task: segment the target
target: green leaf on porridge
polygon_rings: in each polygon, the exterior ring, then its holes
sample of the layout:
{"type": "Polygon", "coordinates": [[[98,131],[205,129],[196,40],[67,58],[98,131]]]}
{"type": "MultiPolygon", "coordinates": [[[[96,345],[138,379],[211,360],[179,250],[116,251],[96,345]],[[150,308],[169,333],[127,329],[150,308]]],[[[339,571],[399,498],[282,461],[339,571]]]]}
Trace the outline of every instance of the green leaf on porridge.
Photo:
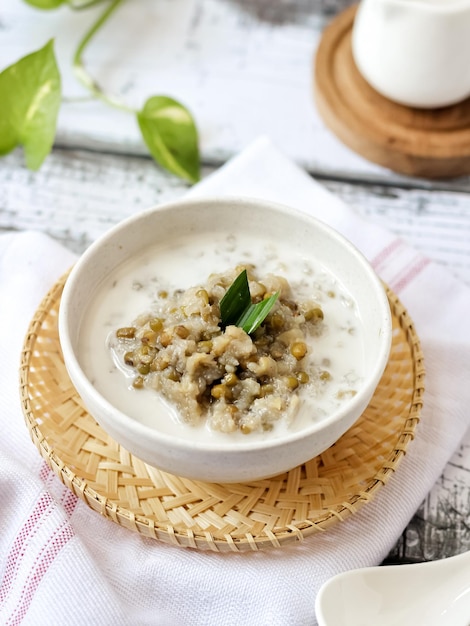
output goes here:
{"type": "Polygon", "coordinates": [[[248,334],[253,333],[262,323],[269,313],[279,296],[279,292],[276,293],[256,304],[252,303],[248,280],[247,271],[243,270],[237,277],[229,288],[220,302],[220,314],[223,327],[234,325],[240,327],[248,334]]]}
{"type": "Polygon", "coordinates": [[[256,304],[252,304],[244,313],[242,317],[238,321],[236,325],[240,327],[248,334],[253,333],[263,322],[279,296],[279,292],[276,292],[269,297],[256,304]]]}
{"type": "Polygon", "coordinates": [[[237,277],[229,288],[220,302],[220,311],[222,326],[237,325],[238,321],[245,311],[251,304],[251,298],[248,281],[247,271],[243,270],[237,277]]]}
{"type": "Polygon", "coordinates": [[[3,96],[0,100],[0,155],[6,154],[19,145],[23,145],[25,154],[27,167],[34,170],[38,169],[50,151],[54,140],[57,119],[61,98],[61,80],[54,53],[52,39],[41,49],[24,57],[0,73],[0,92],[3,96]]]}

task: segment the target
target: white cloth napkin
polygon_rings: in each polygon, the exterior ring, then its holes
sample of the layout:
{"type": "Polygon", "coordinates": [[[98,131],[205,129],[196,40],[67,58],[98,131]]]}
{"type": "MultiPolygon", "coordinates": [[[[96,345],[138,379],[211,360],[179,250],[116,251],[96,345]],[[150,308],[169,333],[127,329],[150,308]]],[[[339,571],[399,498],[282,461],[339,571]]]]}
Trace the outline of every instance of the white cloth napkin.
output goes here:
{"type": "Polygon", "coordinates": [[[175,547],[139,536],[96,514],[64,487],[46,465],[31,442],[20,410],[17,367],[24,334],[34,311],[50,286],[73,261],[75,257],[45,235],[30,232],[0,236],[0,428],[0,624],[81,626],[85,624],[179,625],[245,625],[294,626],[315,624],[314,602],[319,586],[331,576],[346,569],[378,564],[389,552],[466,432],[470,391],[468,380],[470,357],[470,291],[445,270],[421,256],[392,235],[364,221],[283,156],[267,140],[261,139],[191,191],[192,195],[238,194],[267,198],[305,209],[340,230],[366,254],[382,277],[396,291],[413,317],[424,351],[427,372],[425,404],[417,436],[395,475],[370,503],[350,519],[297,545],[255,553],[219,554],[175,547]]]}

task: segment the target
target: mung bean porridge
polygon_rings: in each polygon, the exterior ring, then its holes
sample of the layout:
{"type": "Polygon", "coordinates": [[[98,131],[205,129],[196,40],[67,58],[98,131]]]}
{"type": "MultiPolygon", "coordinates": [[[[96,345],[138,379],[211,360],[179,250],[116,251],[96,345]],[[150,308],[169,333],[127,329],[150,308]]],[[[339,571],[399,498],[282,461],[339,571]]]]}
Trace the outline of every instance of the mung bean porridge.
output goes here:
{"type": "Polygon", "coordinates": [[[80,338],[80,361],[96,389],[121,411],[136,420],[160,431],[195,441],[214,442],[266,439],[297,431],[325,418],[355,394],[364,375],[364,329],[353,297],[320,260],[297,253],[285,242],[264,241],[260,235],[211,233],[185,237],[150,248],[115,270],[101,286],[83,320],[80,338]],[[220,327],[219,302],[241,269],[247,269],[251,295],[255,302],[278,292],[279,296],[262,325],[250,335],[236,326],[220,327]]]}

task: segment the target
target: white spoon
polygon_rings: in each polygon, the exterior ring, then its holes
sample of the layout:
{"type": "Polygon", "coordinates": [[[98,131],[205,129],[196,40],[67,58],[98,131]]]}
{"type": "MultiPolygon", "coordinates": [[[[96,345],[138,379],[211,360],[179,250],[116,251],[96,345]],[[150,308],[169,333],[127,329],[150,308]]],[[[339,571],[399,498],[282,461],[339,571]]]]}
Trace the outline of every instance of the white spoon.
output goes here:
{"type": "Polygon", "coordinates": [[[415,564],[375,567],[353,570],[334,576],[321,587],[316,599],[316,613],[319,626],[470,626],[470,551],[460,555],[437,561],[415,564]]]}

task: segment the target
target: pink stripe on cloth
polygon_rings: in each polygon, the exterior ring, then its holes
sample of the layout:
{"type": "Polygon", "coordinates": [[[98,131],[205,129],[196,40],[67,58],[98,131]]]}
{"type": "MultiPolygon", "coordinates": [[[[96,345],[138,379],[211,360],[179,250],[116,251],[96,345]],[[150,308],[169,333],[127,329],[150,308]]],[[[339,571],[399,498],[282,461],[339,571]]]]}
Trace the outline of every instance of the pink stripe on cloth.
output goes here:
{"type": "Polygon", "coordinates": [[[17,535],[8,555],[6,562],[6,567],[3,578],[0,584],[0,605],[4,602],[9,593],[17,575],[19,567],[21,563],[21,558],[25,551],[28,543],[35,535],[41,525],[51,513],[54,506],[54,501],[48,492],[41,494],[33,510],[25,522],[17,535]]]}
{"type": "Polygon", "coordinates": [[[18,595],[20,599],[9,620],[1,623],[19,623],[15,615],[21,615],[20,620],[24,617],[40,581],[60,550],[74,534],[73,530],[68,521],[72,515],[78,501],[78,497],[60,482],[48,465],[44,462],[41,466],[39,473],[39,477],[44,484],[46,491],[41,492],[31,512],[19,530],[6,558],[6,566],[3,577],[0,583],[0,607],[5,606],[8,599],[13,600],[14,595],[18,595]],[[34,540],[47,523],[51,525],[50,533],[44,540],[38,554],[35,559],[33,568],[21,576],[21,569],[25,567],[22,560],[29,550],[32,553],[37,552],[39,547],[37,540],[35,547],[34,540]],[[61,505],[65,518],[61,515],[59,520],[54,522],[51,518],[54,513],[60,513],[57,503],[61,505]],[[25,583],[19,583],[18,579],[26,577],[25,583]],[[60,539],[56,538],[57,533],[60,539]]]}
{"type": "Polygon", "coordinates": [[[388,245],[378,254],[371,260],[371,264],[379,274],[381,270],[386,264],[388,259],[392,255],[398,250],[404,246],[404,243],[400,238],[395,239],[388,245]]]}
{"type": "Polygon", "coordinates": [[[376,271],[395,293],[399,294],[404,289],[432,262],[429,259],[408,248],[401,239],[397,238],[385,247],[371,260],[371,264],[376,271]]]}
{"type": "Polygon", "coordinates": [[[20,600],[9,619],[5,622],[6,626],[16,626],[21,623],[27,612],[32,602],[35,593],[42,579],[62,549],[74,535],[73,529],[67,522],[63,522],[63,524],[57,529],[41,552],[36,562],[36,566],[31,571],[23,587],[20,600]]]}
{"type": "Polygon", "coordinates": [[[67,515],[67,518],[70,519],[77,504],[78,500],[77,496],[67,489],[67,493],[62,501],[62,505],[67,515]]]}
{"type": "Polygon", "coordinates": [[[68,488],[61,482],[51,468],[50,468],[45,461],[42,465],[39,476],[45,484],[46,488],[52,493],[65,509],[65,510],[69,517],[73,512],[74,507],[78,501],[78,497],[68,488]]]}
{"type": "Polygon", "coordinates": [[[43,461],[39,472],[39,476],[40,478],[44,483],[49,482],[54,474],[50,467],[49,467],[45,461],[43,461]]]}
{"type": "Polygon", "coordinates": [[[431,262],[430,260],[424,257],[417,257],[412,264],[409,265],[407,269],[401,272],[393,279],[389,283],[391,288],[398,294],[410,284],[431,262]]]}

